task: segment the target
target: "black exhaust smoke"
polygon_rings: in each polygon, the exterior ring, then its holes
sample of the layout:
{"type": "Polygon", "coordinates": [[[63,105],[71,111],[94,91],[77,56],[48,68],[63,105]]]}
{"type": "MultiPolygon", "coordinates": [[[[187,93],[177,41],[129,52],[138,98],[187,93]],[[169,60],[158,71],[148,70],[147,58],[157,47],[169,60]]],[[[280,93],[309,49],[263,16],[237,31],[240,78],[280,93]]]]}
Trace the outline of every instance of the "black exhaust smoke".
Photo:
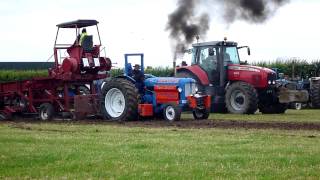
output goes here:
{"type": "Polygon", "coordinates": [[[281,6],[290,1],[288,0],[226,0],[220,3],[224,3],[225,10],[224,17],[227,22],[230,23],[234,22],[236,20],[244,20],[248,22],[255,23],[262,23],[269,19],[272,15],[274,15],[281,6]]]}
{"type": "Polygon", "coordinates": [[[184,51],[187,45],[192,43],[196,35],[205,35],[209,28],[209,15],[205,13],[197,16],[195,12],[196,8],[201,4],[200,0],[178,0],[178,7],[173,13],[169,15],[169,18],[166,29],[170,32],[170,36],[172,40],[175,50],[175,54],[184,51]]]}
{"type": "Polygon", "coordinates": [[[210,7],[217,5],[222,5],[222,13],[215,12],[214,15],[218,15],[221,14],[225,21],[229,24],[237,20],[243,20],[247,22],[254,23],[262,23],[269,19],[273,15],[274,15],[279,8],[291,0],[178,0],[177,9],[173,13],[169,15],[166,30],[170,31],[170,37],[172,42],[174,45],[175,58],[178,52],[179,53],[183,52],[186,48],[189,45],[196,39],[194,39],[198,34],[203,40],[206,36],[207,32],[210,28],[210,17],[208,12],[212,13],[210,7]],[[201,14],[195,12],[200,8],[206,11],[201,14]]]}

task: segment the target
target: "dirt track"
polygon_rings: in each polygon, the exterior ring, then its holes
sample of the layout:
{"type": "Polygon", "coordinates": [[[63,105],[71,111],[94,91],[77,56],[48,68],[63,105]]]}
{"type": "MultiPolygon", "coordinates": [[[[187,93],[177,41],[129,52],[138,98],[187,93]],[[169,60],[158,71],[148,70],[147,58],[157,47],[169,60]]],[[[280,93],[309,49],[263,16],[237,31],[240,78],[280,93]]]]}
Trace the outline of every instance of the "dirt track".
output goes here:
{"type": "Polygon", "coordinates": [[[5,122],[0,123],[8,123],[12,125],[22,123],[20,122],[27,123],[48,123],[59,124],[63,123],[68,124],[93,124],[110,125],[114,125],[124,127],[134,127],[157,128],[174,128],[189,129],[214,128],[231,129],[235,129],[239,128],[244,129],[272,129],[295,130],[313,130],[320,131],[320,123],[298,122],[257,122],[259,121],[254,122],[250,121],[234,120],[202,120],[198,121],[194,120],[186,120],[170,123],[166,122],[162,120],[139,121],[125,122],[112,122],[93,120],[71,121],[62,121],[58,120],[49,122],[43,122],[32,120],[27,119],[23,120],[13,121],[5,122]]]}
{"type": "Polygon", "coordinates": [[[237,128],[250,129],[274,129],[297,130],[315,130],[320,131],[320,123],[303,123],[281,122],[250,122],[246,121],[224,120],[204,120],[200,121],[190,120],[186,120],[184,121],[169,123],[164,121],[160,121],[130,122],[126,122],[120,125],[122,126],[135,127],[139,127],[162,128],[168,127],[181,128],[191,129],[208,128],[214,128],[233,129],[237,128]]]}

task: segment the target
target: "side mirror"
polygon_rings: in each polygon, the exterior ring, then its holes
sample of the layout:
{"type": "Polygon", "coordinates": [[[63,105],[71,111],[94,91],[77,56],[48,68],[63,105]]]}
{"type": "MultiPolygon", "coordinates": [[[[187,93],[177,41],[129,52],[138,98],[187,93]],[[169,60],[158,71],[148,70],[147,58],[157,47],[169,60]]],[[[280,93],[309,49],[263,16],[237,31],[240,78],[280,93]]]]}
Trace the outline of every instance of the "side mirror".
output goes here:
{"type": "Polygon", "coordinates": [[[251,51],[249,46],[247,49],[247,50],[249,57],[251,55],[251,51]]]}
{"type": "Polygon", "coordinates": [[[240,65],[249,65],[248,61],[246,60],[244,61],[240,61],[240,65]]]}
{"type": "Polygon", "coordinates": [[[186,53],[191,54],[193,53],[193,49],[190,49],[186,50],[186,53]]]}

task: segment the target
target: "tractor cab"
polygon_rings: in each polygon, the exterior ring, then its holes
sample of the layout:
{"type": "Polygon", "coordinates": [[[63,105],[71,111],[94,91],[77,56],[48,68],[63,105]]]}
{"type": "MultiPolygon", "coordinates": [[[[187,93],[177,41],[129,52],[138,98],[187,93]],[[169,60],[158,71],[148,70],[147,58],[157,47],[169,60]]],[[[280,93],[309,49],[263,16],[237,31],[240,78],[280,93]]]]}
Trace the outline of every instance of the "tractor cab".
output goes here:
{"type": "Polygon", "coordinates": [[[238,51],[238,49],[246,47],[248,50],[248,54],[250,54],[250,49],[246,46],[242,47],[238,47],[238,45],[236,42],[224,41],[215,41],[211,42],[199,43],[193,45],[193,49],[191,50],[192,54],[192,60],[191,64],[199,66],[207,75],[210,84],[223,86],[226,82],[225,79],[227,75],[227,69],[228,65],[240,65],[241,63],[238,51]]]}
{"type": "Polygon", "coordinates": [[[99,22],[95,20],[77,20],[75,21],[67,22],[56,25],[58,26],[54,47],[54,52],[55,66],[52,70],[48,71],[51,76],[57,76],[70,77],[80,75],[88,74],[92,75],[96,75],[100,72],[107,71],[111,69],[111,63],[110,59],[101,56],[100,52],[102,51],[101,47],[102,47],[98,25],[99,22]],[[85,29],[89,29],[88,34],[82,37],[81,34],[85,29]],[[92,33],[96,33],[96,37],[93,36],[92,33]],[[80,36],[82,41],[80,43],[80,36]]]}

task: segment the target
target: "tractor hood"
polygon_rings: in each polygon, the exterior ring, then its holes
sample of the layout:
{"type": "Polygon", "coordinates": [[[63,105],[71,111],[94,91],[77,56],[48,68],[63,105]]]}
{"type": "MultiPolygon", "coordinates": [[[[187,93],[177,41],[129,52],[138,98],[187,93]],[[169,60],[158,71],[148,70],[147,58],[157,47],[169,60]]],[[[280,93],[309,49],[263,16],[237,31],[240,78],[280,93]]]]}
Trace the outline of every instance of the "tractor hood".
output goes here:
{"type": "Polygon", "coordinates": [[[145,80],[145,86],[149,87],[159,85],[175,86],[179,87],[185,85],[183,84],[191,83],[195,83],[195,80],[191,78],[182,78],[164,77],[157,77],[153,78],[149,78],[145,80]]]}
{"type": "Polygon", "coordinates": [[[246,82],[252,85],[256,88],[260,88],[262,89],[266,88],[271,85],[275,85],[276,83],[276,74],[273,70],[266,68],[256,66],[242,65],[229,65],[228,68],[228,80],[233,81],[241,81],[246,82]]]}
{"type": "Polygon", "coordinates": [[[228,68],[229,70],[244,71],[252,72],[263,73],[267,73],[267,74],[271,73],[271,74],[276,72],[272,70],[271,69],[257,66],[243,65],[229,65],[228,68]]]}

